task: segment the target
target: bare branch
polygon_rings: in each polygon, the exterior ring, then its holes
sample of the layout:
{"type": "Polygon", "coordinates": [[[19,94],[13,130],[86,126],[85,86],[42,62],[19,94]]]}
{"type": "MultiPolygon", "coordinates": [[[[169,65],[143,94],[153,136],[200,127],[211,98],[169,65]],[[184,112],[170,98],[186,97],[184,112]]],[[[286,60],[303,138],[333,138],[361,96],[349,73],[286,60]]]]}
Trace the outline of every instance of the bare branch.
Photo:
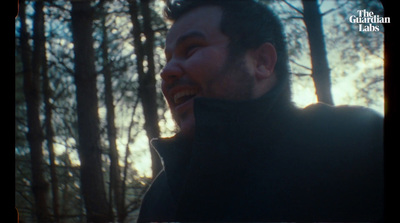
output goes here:
{"type": "Polygon", "coordinates": [[[366,84],[364,88],[370,88],[371,86],[372,85],[380,83],[384,81],[384,76],[379,76],[374,78],[366,84]]]}
{"type": "Polygon", "coordinates": [[[313,74],[309,73],[290,73],[298,77],[301,77],[310,76],[313,74]]]}
{"type": "Polygon", "coordinates": [[[313,69],[311,68],[298,63],[292,59],[290,59],[290,62],[294,63],[296,65],[311,71],[313,69]]]}
{"type": "Polygon", "coordinates": [[[56,53],[51,50],[47,51],[53,56],[52,59],[54,58],[58,61],[51,61],[53,60],[49,59],[49,66],[56,66],[57,64],[62,66],[66,71],[66,73],[67,73],[72,76],[74,74],[74,70],[72,68],[68,67],[68,65],[64,62],[62,57],[61,56],[57,56],[56,53]]]}
{"type": "Polygon", "coordinates": [[[305,18],[301,16],[291,16],[286,19],[299,19],[303,20],[305,18]]]}
{"type": "Polygon", "coordinates": [[[293,9],[299,13],[303,15],[303,11],[302,11],[293,5],[288,2],[287,0],[283,0],[283,2],[287,4],[289,7],[293,9]]]}
{"type": "Polygon", "coordinates": [[[18,190],[15,191],[15,192],[20,195],[23,199],[31,205],[34,206],[34,205],[30,198],[22,192],[18,190]]]}
{"type": "Polygon", "coordinates": [[[326,11],[327,12],[322,13],[321,16],[324,16],[341,8],[347,4],[348,2],[349,1],[345,1],[345,2],[339,5],[338,7],[334,8],[331,9],[326,11]]]}

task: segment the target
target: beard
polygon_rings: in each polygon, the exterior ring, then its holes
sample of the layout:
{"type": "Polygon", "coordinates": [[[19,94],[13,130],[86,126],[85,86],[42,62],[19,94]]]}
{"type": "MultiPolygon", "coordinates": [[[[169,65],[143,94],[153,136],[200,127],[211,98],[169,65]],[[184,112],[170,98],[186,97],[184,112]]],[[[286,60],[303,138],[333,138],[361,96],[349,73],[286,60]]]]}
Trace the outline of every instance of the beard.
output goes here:
{"type": "Polygon", "coordinates": [[[205,87],[206,94],[203,96],[210,98],[223,99],[233,101],[247,100],[252,98],[254,95],[254,91],[255,81],[248,69],[245,61],[244,56],[229,56],[224,64],[221,68],[215,75],[216,78],[208,81],[205,87]]]}

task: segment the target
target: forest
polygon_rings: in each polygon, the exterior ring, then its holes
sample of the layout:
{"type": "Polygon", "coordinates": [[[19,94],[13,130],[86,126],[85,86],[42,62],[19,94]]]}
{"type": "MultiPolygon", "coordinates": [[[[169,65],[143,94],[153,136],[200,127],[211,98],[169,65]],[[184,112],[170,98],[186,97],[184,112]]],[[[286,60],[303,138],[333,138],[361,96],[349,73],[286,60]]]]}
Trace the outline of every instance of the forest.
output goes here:
{"type": "MultiPolygon", "coordinates": [[[[164,47],[165,36],[171,24],[162,17],[165,0],[70,0],[20,0],[18,14],[15,19],[15,205],[18,210],[20,222],[135,222],[143,196],[153,179],[162,168],[160,159],[149,143],[153,138],[174,136],[176,128],[160,89],[160,72],[165,64],[164,47]]],[[[283,22],[287,38],[291,73],[292,101],[299,107],[304,107],[312,103],[321,102],[333,105],[356,105],[369,107],[384,116],[384,28],[382,24],[374,31],[359,31],[359,24],[349,23],[349,17],[357,14],[357,10],[370,11],[384,18],[384,8],[378,0],[260,0],[273,9],[283,22]]]]}

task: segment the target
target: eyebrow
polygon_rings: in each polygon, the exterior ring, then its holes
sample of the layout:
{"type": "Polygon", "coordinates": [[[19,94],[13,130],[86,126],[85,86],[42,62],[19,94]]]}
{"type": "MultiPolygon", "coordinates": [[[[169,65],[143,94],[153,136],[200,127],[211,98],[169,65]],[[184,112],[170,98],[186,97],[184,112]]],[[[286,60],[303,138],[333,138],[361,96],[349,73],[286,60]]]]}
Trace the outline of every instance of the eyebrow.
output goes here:
{"type": "MultiPolygon", "coordinates": [[[[202,33],[198,31],[192,31],[187,33],[186,33],[181,36],[177,39],[175,43],[175,47],[179,46],[180,45],[189,39],[196,38],[204,40],[206,39],[206,36],[202,33]]],[[[166,47],[165,49],[165,53],[167,53],[169,50],[168,51],[166,47]]]]}
{"type": "Polygon", "coordinates": [[[179,37],[176,41],[175,46],[177,46],[181,44],[187,40],[193,38],[205,39],[203,40],[207,39],[206,38],[204,34],[198,31],[193,31],[188,33],[187,33],[179,37]]]}

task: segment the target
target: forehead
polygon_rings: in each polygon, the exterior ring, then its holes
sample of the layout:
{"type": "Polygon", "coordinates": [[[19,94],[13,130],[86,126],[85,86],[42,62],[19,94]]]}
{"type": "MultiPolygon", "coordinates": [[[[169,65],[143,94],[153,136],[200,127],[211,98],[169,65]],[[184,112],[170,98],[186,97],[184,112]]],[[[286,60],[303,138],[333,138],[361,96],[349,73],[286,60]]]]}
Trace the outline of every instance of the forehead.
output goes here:
{"type": "Polygon", "coordinates": [[[218,37],[219,35],[223,35],[220,32],[220,23],[222,15],[222,11],[219,7],[215,6],[204,6],[192,10],[188,12],[178,19],[172,26],[167,35],[166,42],[167,48],[173,48],[179,38],[190,33],[202,33],[207,40],[211,40],[218,37]]]}

